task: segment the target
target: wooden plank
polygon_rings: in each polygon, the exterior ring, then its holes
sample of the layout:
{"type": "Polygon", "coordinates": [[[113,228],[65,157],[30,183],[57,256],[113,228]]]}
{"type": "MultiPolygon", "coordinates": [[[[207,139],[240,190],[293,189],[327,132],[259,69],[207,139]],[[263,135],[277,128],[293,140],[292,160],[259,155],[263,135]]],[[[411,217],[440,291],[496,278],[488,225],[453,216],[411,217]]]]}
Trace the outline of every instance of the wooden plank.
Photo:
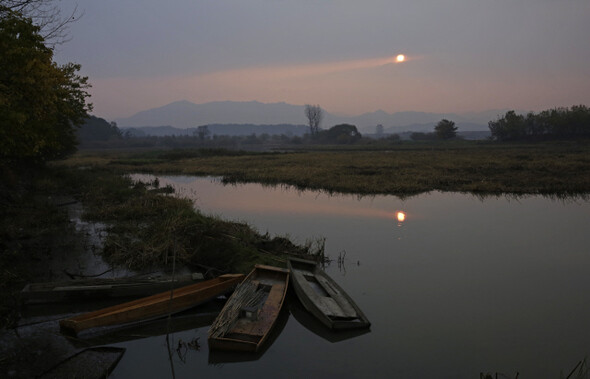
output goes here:
{"type": "Polygon", "coordinates": [[[300,287],[311,301],[316,304],[320,311],[326,315],[331,316],[345,318],[356,317],[356,312],[352,306],[341,296],[339,291],[332,287],[326,279],[318,275],[313,276],[317,280],[317,284],[323,288],[328,296],[323,296],[315,290],[302,272],[297,271],[293,274],[298,282],[300,287]]]}
{"type": "Polygon", "coordinates": [[[265,302],[258,314],[258,319],[255,321],[242,319],[228,332],[231,333],[246,334],[259,336],[263,336],[268,332],[279,313],[281,301],[284,294],[285,285],[281,283],[273,285],[265,302]]]}
{"type": "Polygon", "coordinates": [[[328,316],[341,317],[348,317],[342,310],[338,303],[332,298],[328,297],[324,297],[317,300],[317,304],[324,314],[328,316]]]}
{"type": "MultiPolygon", "coordinates": [[[[289,280],[289,270],[268,266],[262,266],[256,265],[244,281],[250,285],[254,279],[258,281],[258,290],[264,288],[265,298],[261,299],[262,304],[257,314],[258,319],[240,317],[238,310],[247,304],[242,295],[241,286],[230,298],[210,328],[208,335],[208,342],[211,350],[257,351],[264,344],[276,322],[284,302],[289,280]],[[237,292],[241,295],[236,296],[237,292]]],[[[256,294],[252,299],[256,299],[256,294]]]]}
{"type": "Polygon", "coordinates": [[[338,317],[350,317],[352,318],[357,317],[357,313],[346,297],[342,295],[338,289],[334,288],[328,279],[320,275],[315,275],[318,281],[339,307],[343,316],[338,317]]]}
{"type": "MultiPolygon", "coordinates": [[[[335,300],[328,296],[324,296],[316,291],[308,280],[306,279],[304,274],[300,272],[295,272],[294,275],[298,281],[300,287],[306,295],[319,309],[323,313],[328,316],[343,317],[348,317],[342,310],[338,303],[335,300]]],[[[314,279],[318,279],[315,276],[314,279]]]]}

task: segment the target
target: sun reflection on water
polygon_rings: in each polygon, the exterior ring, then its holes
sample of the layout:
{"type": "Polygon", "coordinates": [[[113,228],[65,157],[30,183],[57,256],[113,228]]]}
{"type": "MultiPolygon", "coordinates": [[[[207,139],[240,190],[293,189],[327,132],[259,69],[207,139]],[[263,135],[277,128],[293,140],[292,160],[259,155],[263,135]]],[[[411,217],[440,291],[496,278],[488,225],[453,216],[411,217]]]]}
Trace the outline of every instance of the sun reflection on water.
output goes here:
{"type": "Polygon", "coordinates": [[[405,221],[406,217],[406,213],[402,211],[397,211],[396,214],[396,218],[399,223],[403,223],[405,221]]]}

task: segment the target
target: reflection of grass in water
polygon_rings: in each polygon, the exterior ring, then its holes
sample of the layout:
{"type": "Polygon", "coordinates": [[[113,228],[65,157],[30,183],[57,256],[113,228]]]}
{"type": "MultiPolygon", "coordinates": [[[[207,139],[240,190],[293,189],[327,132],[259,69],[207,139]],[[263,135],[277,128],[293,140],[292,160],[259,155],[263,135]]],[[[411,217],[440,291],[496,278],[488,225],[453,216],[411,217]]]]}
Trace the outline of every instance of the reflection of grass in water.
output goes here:
{"type": "Polygon", "coordinates": [[[142,153],[135,155],[80,155],[64,164],[88,164],[109,165],[125,171],[177,174],[207,175],[224,176],[224,183],[241,182],[258,182],[266,184],[288,184],[304,189],[317,189],[345,193],[410,195],[432,190],[453,191],[467,191],[479,193],[552,194],[577,195],[590,192],[590,142],[573,142],[529,144],[506,144],[460,141],[456,143],[426,143],[392,144],[385,150],[368,151],[371,146],[358,147],[354,150],[312,151],[301,153],[230,153],[226,151],[209,150],[205,153],[200,150],[188,150],[142,153]]]}
{"type": "Polygon", "coordinates": [[[179,262],[191,266],[201,266],[212,267],[222,271],[234,271],[247,272],[254,263],[275,263],[286,252],[303,254],[312,250],[308,247],[295,245],[285,238],[259,234],[246,224],[226,221],[216,217],[205,216],[194,210],[191,200],[162,195],[161,192],[170,192],[170,187],[161,188],[155,182],[148,186],[142,182],[133,183],[128,176],[115,175],[111,170],[78,170],[65,175],[71,187],[80,193],[86,210],[85,218],[103,222],[109,225],[104,250],[104,257],[113,264],[135,269],[167,266],[175,253],[179,262]]]}
{"type": "MultiPolygon", "coordinates": [[[[590,374],[590,369],[587,364],[587,358],[582,359],[584,360],[579,361],[575,367],[570,371],[568,375],[564,375],[563,370],[560,374],[560,379],[585,379],[589,378],[590,374]]],[[[519,372],[512,376],[497,372],[493,374],[489,373],[480,373],[480,379],[495,379],[499,378],[508,379],[513,378],[518,379],[520,376],[519,372]]]]}
{"type": "Polygon", "coordinates": [[[587,358],[582,359],[584,360],[578,362],[578,363],[570,373],[566,376],[565,377],[562,372],[561,377],[561,378],[570,379],[587,379],[590,375],[590,369],[587,364],[587,358]]]}

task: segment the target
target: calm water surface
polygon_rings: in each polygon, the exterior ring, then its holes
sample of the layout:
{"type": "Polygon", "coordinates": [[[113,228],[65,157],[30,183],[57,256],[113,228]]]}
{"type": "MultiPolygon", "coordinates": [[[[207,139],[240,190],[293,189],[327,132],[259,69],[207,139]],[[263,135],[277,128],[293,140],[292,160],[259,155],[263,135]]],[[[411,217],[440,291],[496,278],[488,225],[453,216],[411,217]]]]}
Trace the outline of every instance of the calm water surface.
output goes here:
{"type": "MultiPolygon", "coordinates": [[[[371,332],[356,336],[325,335],[293,299],[274,342],[259,356],[219,356],[209,352],[206,341],[208,325],[171,334],[174,355],[173,366],[176,377],[371,377],[422,378],[479,378],[480,372],[501,373],[514,377],[519,372],[519,378],[559,378],[561,372],[567,373],[590,352],[590,234],[590,202],[553,200],[541,197],[480,199],[472,195],[436,192],[402,200],[393,196],[358,197],[354,196],[331,196],[318,192],[264,187],[256,184],[224,186],[209,178],[183,177],[159,177],[161,185],[172,184],[181,196],[190,197],[203,213],[219,215],[226,219],[245,221],[263,233],[286,235],[300,243],[316,238],[326,238],[326,253],[333,259],[344,256],[344,266],[332,263],[326,270],[358,303],[372,323],[371,332]],[[189,350],[182,361],[174,350],[179,341],[200,339],[200,351],[189,350]],[[404,221],[398,220],[397,212],[405,213],[404,221]]],[[[113,374],[115,378],[140,377],[173,377],[165,336],[156,336],[119,344],[129,349],[113,374]]],[[[146,176],[136,176],[145,180],[154,179],[146,176]]]]}

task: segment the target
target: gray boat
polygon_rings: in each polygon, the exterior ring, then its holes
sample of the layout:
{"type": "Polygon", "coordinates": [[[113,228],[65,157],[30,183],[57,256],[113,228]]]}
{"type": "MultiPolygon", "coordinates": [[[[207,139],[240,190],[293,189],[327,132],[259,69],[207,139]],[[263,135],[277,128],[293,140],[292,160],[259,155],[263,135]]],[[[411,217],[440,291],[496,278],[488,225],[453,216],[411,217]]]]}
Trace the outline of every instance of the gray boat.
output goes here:
{"type": "Polygon", "coordinates": [[[367,318],[361,310],[347,293],[313,261],[306,260],[295,258],[289,258],[288,265],[291,275],[292,285],[299,299],[305,308],[330,329],[337,330],[359,328],[370,328],[370,323],[367,318]]]}

